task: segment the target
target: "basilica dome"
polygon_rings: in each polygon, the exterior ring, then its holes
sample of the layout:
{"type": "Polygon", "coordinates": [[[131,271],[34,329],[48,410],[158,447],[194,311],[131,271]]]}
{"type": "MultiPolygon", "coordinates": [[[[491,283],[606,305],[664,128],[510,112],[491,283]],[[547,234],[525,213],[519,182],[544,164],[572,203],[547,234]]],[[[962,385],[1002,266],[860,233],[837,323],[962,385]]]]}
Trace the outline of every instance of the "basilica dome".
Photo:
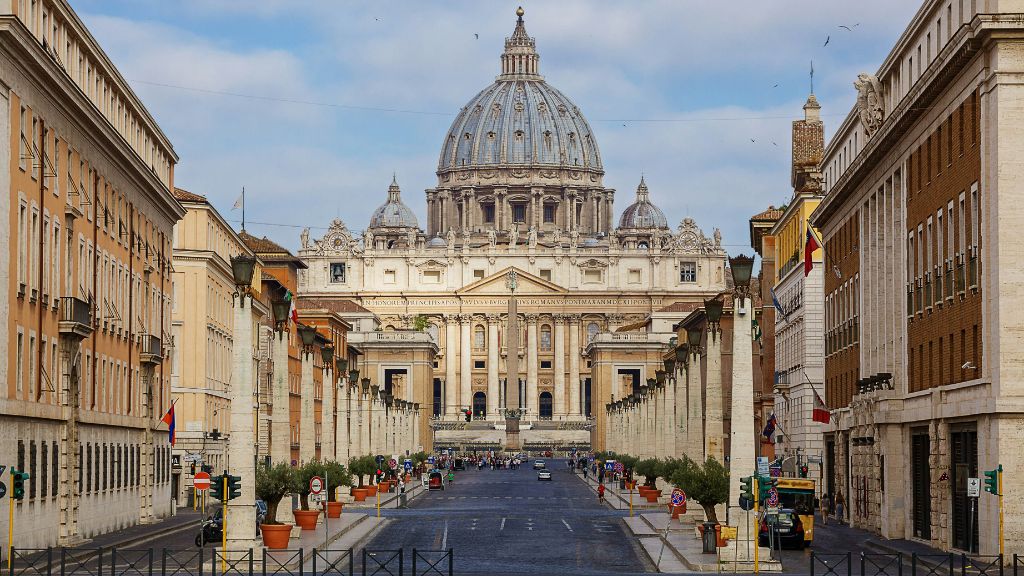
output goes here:
{"type": "Polygon", "coordinates": [[[637,189],[636,201],[624,210],[620,218],[619,229],[668,229],[667,219],[662,211],[650,201],[649,191],[643,177],[637,189]]]}
{"type": "Polygon", "coordinates": [[[463,107],[452,124],[442,148],[438,168],[439,172],[469,168],[519,167],[580,168],[603,173],[598,146],[589,125],[576,105],[562,93],[548,84],[538,72],[539,55],[535,52],[535,40],[527,35],[520,8],[517,24],[512,36],[506,39],[502,62],[502,73],[495,82],[480,92],[463,107]]]}
{"type": "Polygon", "coordinates": [[[394,177],[393,181],[389,187],[387,201],[376,209],[371,217],[369,225],[370,228],[418,228],[417,218],[411,209],[401,200],[399,187],[394,177]]]}

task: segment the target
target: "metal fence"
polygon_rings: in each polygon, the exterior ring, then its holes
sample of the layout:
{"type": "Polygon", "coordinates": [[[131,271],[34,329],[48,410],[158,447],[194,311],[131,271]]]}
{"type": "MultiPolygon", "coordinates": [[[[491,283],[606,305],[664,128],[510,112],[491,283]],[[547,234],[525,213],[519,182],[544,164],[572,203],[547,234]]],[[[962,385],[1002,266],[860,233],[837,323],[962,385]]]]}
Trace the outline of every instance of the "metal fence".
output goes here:
{"type": "MultiPolygon", "coordinates": [[[[405,576],[407,567],[404,549],[390,550],[363,549],[359,555],[350,549],[276,550],[226,550],[218,548],[173,549],[145,548],[61,548],[27,549],[10,549],[10,569],[3,561],[0,576],[300,576],[372,576],[405,576]]],[[[412,549],[412,576],[451,576],[453,572],[454,551],[422,550],[412,549]]]]}
{"type": "Polygon", "coordinates": [[[1010,558],[1005,558],[1001,555],[981,556],[969,556],[965,554],[915,554],[853,553],[826,554],[811,552],[810,558],[809,576],[1024,576],[1024,556],[1014,555],[1010,558]]]}

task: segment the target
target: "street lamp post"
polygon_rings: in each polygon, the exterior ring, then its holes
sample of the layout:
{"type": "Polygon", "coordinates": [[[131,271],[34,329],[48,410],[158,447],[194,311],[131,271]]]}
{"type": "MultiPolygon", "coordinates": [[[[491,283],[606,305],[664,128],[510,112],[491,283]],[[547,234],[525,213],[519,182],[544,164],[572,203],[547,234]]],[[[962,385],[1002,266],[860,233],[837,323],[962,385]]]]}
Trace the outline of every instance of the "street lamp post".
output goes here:
{"type": "Polygon", "coordinates": [[[256,463],[255,428],[252,410],[254,387],[254,361],[253,356],[254,330],[252,282],[256,263],[255,256],[241,254],[230,259],[234,284],[232,344],[233,369],[229,395],[230,401],[229,438],[227,444],[227,468],[231,474],[242,477],[240,496],[226,503],[225,516],[225,527],[229,549],[246,549],[256,545],[253,532],[255,524],[255,481],[256,463]]]}

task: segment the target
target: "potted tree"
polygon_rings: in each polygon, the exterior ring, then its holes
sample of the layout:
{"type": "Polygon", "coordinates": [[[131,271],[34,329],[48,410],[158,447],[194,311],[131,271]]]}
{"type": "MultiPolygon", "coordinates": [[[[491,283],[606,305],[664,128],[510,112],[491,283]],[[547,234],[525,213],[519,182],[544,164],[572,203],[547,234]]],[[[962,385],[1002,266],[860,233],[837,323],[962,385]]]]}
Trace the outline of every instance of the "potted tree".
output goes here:
{"type": "Polygon", "coordinates": [[[296,470],[298,486],[298,491],[300,495],[301,509],[293,511],[296,525],[306,530],[310,530],[315,529],[320,510],[311,509],[309,505],[310,483],[311,479],[315,476],[324,477],[324,466],[319,460],[311,460],[296,470]]]}
{"type": "Polygon", "coordinates": [[[716,529],[718,544],[723,545],[715,506],[725,503],[728,499],[729,491],[729,474],[727,469],[715,459],[710,457],[701,465],[684,456],[681,464],[677,469],[672,477],[672,481],[686,493],[688,498],[698,502],[702,507],[708,521],[698,527],[702,534],[707,529],[716,529]]]}
{"type": "Polygon", "coordinates": [[[636,488],[635,481],[632,476],[639,459],[633,455],[623,454],[618,456],[617,461],[622,463],[623,465],[622,487],[629,490],[632,490],[636,488]]]}
{"type": "MultiPolygon", "coordinates": [[[[661,477],[670,483],[676,473],[682,465],[682,460],[670,457],[663,460],[661,466],[661,477]]],[[[669,501],[668,509],[672,519],[678,519],[680,515],[686,512],[686,505],[678,506],[674,506],[669,501]]]]}
{"type": "Polygon", "coordinates": [[[351,493],[355,501],[360,502],[364,501],[369,494],[364,481],[364,477],[372,473],[375,468],[375,463],[373,463],[373,471],[367,467],[367,457],[362,456],[360,457],[352,457],[349,462],[349,471],[358,478],[358,486],[351,489],[351,493]]]}
{"type": "Polygon", "coordinates": [[[648,458],[638,461],[635,468],[636,473],[644,477],[644,483],[638,490],[641,496],[646,498],[650,502],[656,502],[661,493],[657,486],[657,478],[662,475],[662,462],[655,458],[648,458]]]}
{"type": "Polygon", "coordinates": [[[338,488],[351,485],[351,475],[342,464],[335,461],[324,462],[325,481],[328,499],[327,504],[327,518],[339,518],[342,512],[343,504],[338,497],[338,488]]]}
{"type": "Polygon", "coordinates": [[[264,544],[267,548],[276,549],[283,549],[287,548],[292,526],[279,522],[276,518],[279,503],[286,495],[296,490],[296,480],[294,469],[286,463],[279,463],[269,469],[263,466],[257,466],[255,485],[255,494],[257,498],[263,500],[267,506],[266,516],[260,526],[264,544]]]}

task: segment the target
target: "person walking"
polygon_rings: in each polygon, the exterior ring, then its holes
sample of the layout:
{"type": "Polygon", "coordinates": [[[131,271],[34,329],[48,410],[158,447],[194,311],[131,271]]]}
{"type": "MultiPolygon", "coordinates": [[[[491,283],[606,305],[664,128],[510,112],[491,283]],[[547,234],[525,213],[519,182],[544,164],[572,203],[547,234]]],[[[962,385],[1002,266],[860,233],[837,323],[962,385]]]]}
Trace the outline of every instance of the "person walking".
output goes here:
{"type": "Polygon", "coordinates": [[[598,492],[598,496],[599,504],[603,504],[604,502],[605,487],[603,484],[599,484],[597,492],[598,492]]]}
{"type": "Polygon", "coordinates": [[[841,492],[836,495],[835,506],[835,512],[837,520],[839,524],[844,524],[845,501],[843,496],[841,492]]]}
{"type": "Polygon", "coordinates": [[[823,493],[819,500],[820,504],[822,523],[823,526],[827,526],[828,522],[828,518],[830,511],[829,497],[827,493],[823,493]]]}
{"type": "Polygon", "coordinates": [[[448,475],[448,482],[449,486],[453,485],[454,477],[454,472],[451,470],[449,470],[448,475]]]}

